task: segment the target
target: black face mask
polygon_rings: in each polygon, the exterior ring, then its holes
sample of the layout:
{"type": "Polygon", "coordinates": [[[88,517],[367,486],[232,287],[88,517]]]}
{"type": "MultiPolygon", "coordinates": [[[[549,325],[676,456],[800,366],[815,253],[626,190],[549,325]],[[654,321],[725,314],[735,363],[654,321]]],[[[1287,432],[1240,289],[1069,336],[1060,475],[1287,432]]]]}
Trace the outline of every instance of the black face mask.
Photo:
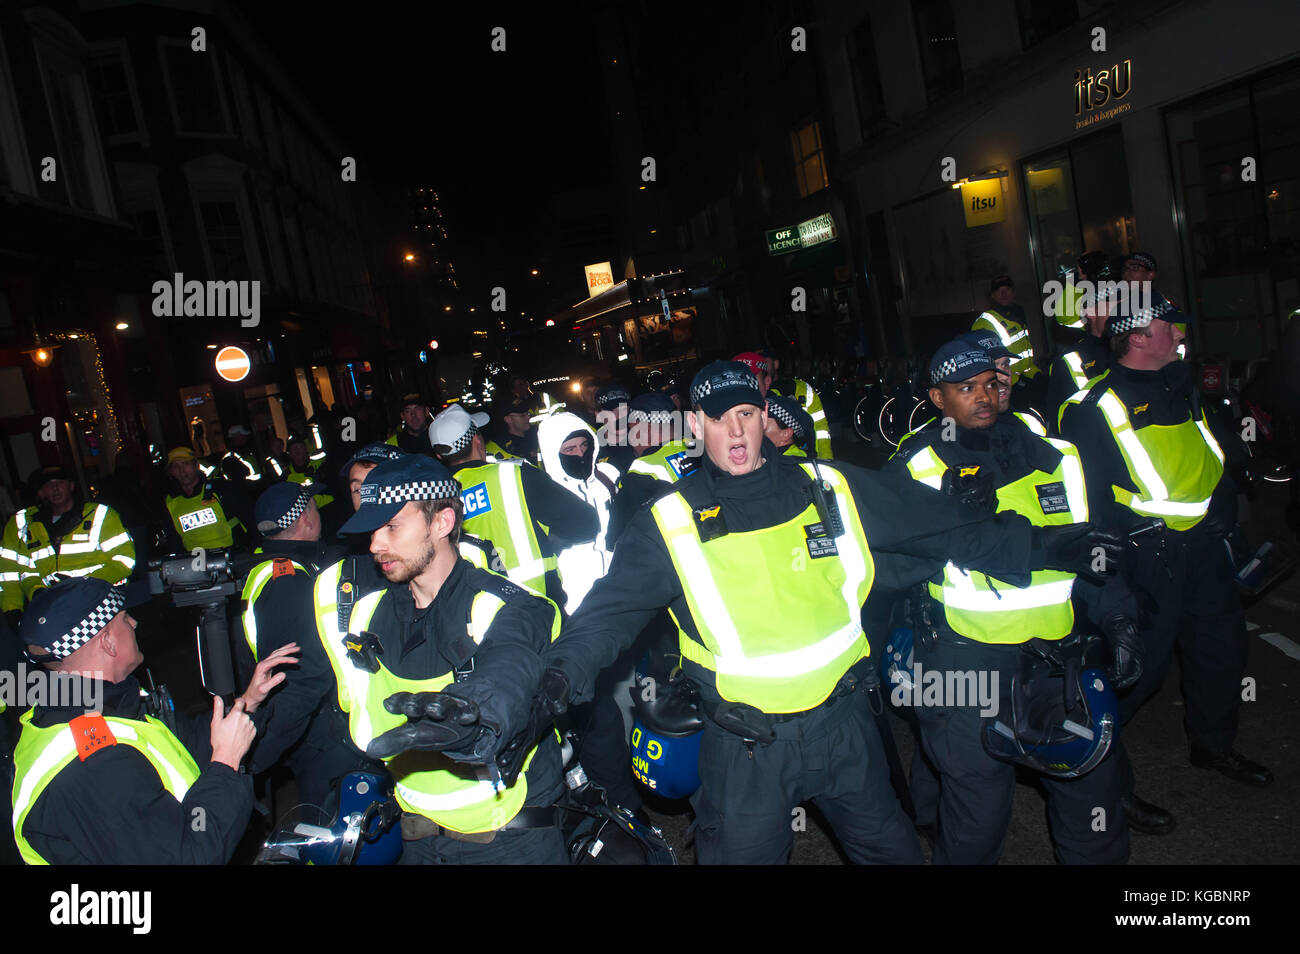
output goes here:
{"type": "Polygon", "coordinates": [[[589,440],[587,449],[582,455],[572,455],[560,454],[559,459],[564,472],[574,479],[584,481],[591,478],[593,470],[594,449],[589,435],[584,431],[577,431],[564,438],[566,442],[576,437],[585,437],[589,440]]]}

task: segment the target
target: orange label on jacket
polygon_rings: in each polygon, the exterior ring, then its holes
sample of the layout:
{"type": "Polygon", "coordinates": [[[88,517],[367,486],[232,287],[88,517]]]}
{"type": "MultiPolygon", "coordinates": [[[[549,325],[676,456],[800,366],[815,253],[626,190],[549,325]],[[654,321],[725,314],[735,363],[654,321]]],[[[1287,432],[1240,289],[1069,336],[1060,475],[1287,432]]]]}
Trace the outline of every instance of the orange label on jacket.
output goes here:
{"type": "Polygon", "coordinates": [[[79,760],[84,761],[91,755],[103,748],[115,746],[117,742],[109,726],[101,714],[90,713],[72,719],[69,723],[69,728],[73,735],[79,760]]]}
{"type": "Polygon", "coordinates": [[[296,572],[291,560],[283,558],[277,558],[273,560],[272,578],[275,578],[286,575],[292,575],[296,572]]]}

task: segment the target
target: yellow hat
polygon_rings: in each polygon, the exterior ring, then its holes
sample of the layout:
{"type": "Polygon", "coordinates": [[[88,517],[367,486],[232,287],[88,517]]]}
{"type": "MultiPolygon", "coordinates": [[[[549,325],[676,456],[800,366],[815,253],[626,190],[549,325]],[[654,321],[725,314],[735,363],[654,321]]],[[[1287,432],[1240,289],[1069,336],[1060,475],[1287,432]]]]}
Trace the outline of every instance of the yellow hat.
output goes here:
{"type": "Polygon", "coordinates": [[[193,450],[187,446],[181,446],[172,449],[168,454],[167,459],[167,465],[179,460],[186,460],[193,461],[197,459],[193,450]]]}

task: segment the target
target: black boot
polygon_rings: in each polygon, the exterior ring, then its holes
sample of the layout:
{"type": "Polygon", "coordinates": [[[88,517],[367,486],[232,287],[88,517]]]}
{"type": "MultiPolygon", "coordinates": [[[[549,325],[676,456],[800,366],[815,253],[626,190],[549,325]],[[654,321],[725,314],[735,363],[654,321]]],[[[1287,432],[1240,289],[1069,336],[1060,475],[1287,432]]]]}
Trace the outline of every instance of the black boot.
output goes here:
{"type": "Polygon", "coordinates": [[[1131,829],[1147,834],[1157,835],[1170,833],[1175,825],[1174,816],[1165,809],[1145,801],[1133,795],[1123,797],[1122,802],[1128,824],[1131,829]]]}
{"type": "Polygon", "coordinates": [[[1262,765],[1246,758],[1234,750],[1217,753],[1193,745],[1190,750],[1190,761],[1194,767],[1217,770],[1234,781],[1257,787],[1265,787],[1273,781],[1273,774],[1262,765]]]}

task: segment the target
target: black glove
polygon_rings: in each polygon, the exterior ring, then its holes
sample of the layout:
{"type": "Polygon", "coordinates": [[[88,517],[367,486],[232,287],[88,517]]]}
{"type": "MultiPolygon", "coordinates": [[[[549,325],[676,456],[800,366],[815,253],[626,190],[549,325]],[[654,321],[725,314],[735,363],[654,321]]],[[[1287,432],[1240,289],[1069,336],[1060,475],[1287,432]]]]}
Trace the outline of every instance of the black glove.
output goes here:
{"type": "Polygon", "coordinates": [[[1060,526],[1034,527],[1034,544],[1041,547],[1044,552],[1041,568],[1073,573],[1100,584],[1105,582],[1105,576],[1116,572],[1123,550],[1123,538],[1111,532],[1095,527],[1090,522],[1060,526]]]}
{"type": "Polygon", "coordinates": [[[373,758],[388,758],[411,749],[426,751],[443,751],[450,755],[454,753],[475,754],[484,733],[493,734],[481,724],[477,703],[439,692],[400,692],[386,698],[384,706],[390,713],[406,715],[411,721],[385,732],[371,741],[366,751],[373,758]]]}
{"type": "Polygon", "coordinates": [[[1112,654],[1112,665],[1107,672],[1116,691],[1129,687],[1138,681],[1142,671],[1142,660],[1143,648],[1134,619],[1122,614],[1114,614],[1106,620],[1102,627],[1110,643],[1112,654]]]}
{"type": "Polygon", "coordinates": [[[570,683],[565,673],[557,668],[547,668],[544,672],[538,696],[547,710],[553,715],[560,715],[567,711],[571,693],[570,683]]]}
{"type": "Polygon", "coordinates": [[[941,492],[980,512],[993,513],[997,511],[997,494],[991,471],[985,468],[953,466],[944,472],[941,483],[941,492]]]}

